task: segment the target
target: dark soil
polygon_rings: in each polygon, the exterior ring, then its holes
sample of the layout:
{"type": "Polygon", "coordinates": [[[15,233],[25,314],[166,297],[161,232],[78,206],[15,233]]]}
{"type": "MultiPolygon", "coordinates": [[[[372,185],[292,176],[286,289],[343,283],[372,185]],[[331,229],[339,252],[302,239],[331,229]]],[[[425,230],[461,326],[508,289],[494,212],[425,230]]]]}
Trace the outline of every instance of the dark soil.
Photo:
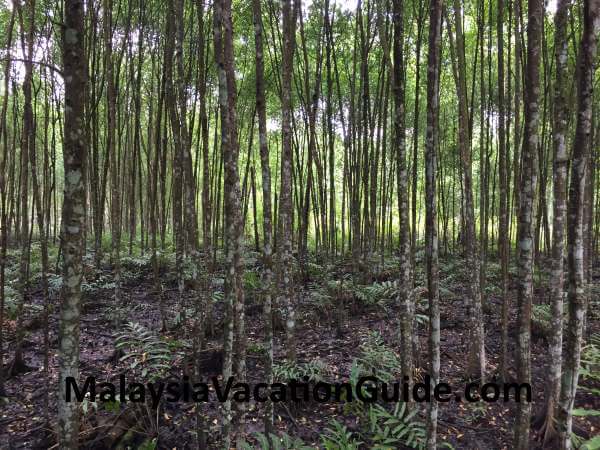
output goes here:
{"type": "MultiPolygon", "coordinates": [[[[49,417],[52,428],[56,418],[58,301],[55,297],[51,300],[49,373],[46,380],[44,370],[43,320],[27,330],[24,350],[25,362],[32,370],[10,378],[6,384],[7,398],[0,408],[0,449],[21,449],[56,448],[53,436],[44,420],[44,395],[48,390],[50,397],[49,417]]],[[[371,330],[379,331],[389,346],[397,348],[396,319],[377,307],[348,304],[341,335],[336,329],[333,317],[307,300],[307,284],[299,284],[298,359],[303,362],[319,359],[328,366],[327,377],[332,381],[347,381],[353,358],[357,356],[360,344],[371,330]]],[[[474,449],[511,449],[512,425],[516,407],[514,403],[480,403],[476,405],[452,402],[440,405],[439,439],[457,448],[474,449]]],[[[111,289],[99,288],[86,295],[81,324],[81,378],[91,375],[102,381],[117,380],[119,374],[127,371],[128,362],[120,362],[115,350],[114,328],[111,320],[115,307],[111,289]]],[[[452,276],[451,297],[442,291],[441,380],[450,384],[456,390],[465,389],[466,346],[468,335],[461,294],[468,272],[461,262],[449,262],[441,267],[441,280],[452,276]]],[[[82,448],[135,448],[151,436],[138,411],[124,408],[118,413],[91,410],[85,415],[81,430],[82,448]]],[[[344,404],[309,403],[298,405],[276,405],[275,422],[277,429],[316,445],[330,419],[337,418],[352,430],[357,428],[355,417],[344,415],[344,404]]],[[[122,288],[127,321],[136,322],[156,332],[161,328],[158,299],[153,291],[151,270],[135,269],[122,288]]],[[[195,448],[196,405],[190,403],[164,403],[159,412],[158,447],[168,449],[195,448]]],[[[485,331],[489,381],[497,380],[500,354],[500,318],[501,300],[496,290],[487,296],[485,331]]],[[[263,339],[261,310],[257,294],[247,294],[248,383],[262,382],[261,356],[251,349],[263,339]]],[[[532,337],[533,395],[533,416],[539,414],[544,404],[544,380],[547,373],[548,357],[547,344],[543,336],[532,337]]],[[[215,332],[206,345],[214,354],[202,364],[205,378],[220,373],[219,349],[222,312],[217,308],[214,316],[215,332]]],[[[200,405],[211,447],[219,445],[220,422],[219,403],[215,401],[200,405]]],[[[173,274],[164,274],[165,301],[171,315],[169,323],[173,323],[178,306],[178,296],[173,274]]],[[[581,437],[589,438],[598,433],[600,422],[597,417],[575,418],[574,429],[581,437]]],[[[262,431],[262,406],[251,402],[247,409],[246,432],[262,431]]],[[[174,361],[168,375],[178,377],[190,372],[185,363],[192,351],[187,348],[174,361]]],[[[600,409],[600,399],[580,390],[575,406],[600,409]]],[[[191,330],[171,325],[165,335],[170,339],[185,342],[191,330]]],[[[43,301],[39,287],[32,290],[32,302],[41,307],[28,310],[28,320],[39,315],[43,301]]],[[[420,326],[421,367],[427,361],[427,328],[420,326]]],[[[13,351],[15,322],[9,320],[5,326],[10,358],[13,351]]],[[[511,355],[515,350],[515,292],[511,301],[511,355]]],[[[593,311],[588,322],[588,335],[599,330],[598,311],[593,311]]],[[[276,334],[276,361],[283,359],[283,332],[276,334]]],[[[89,270],[87,281],[101,277],[110,278],[110,270],[106,268],[99,272],[89,270]]],[[[537,288],[536,303],[547,303],[547,291],[537,288]]],[[[332,275],[340,278],[347,268],[340,263],[332,275]]],[[[391,272],[365,278],[393,279],[395,274],[391,272]]],[[[191,303],[196,294],[188,288],[184,301],[191,303]]],[[[498,280],[491,269],[487,281],[492,287],[498,280]]],[[[530,447],[540,447],[535,428],[530,447]]]]}

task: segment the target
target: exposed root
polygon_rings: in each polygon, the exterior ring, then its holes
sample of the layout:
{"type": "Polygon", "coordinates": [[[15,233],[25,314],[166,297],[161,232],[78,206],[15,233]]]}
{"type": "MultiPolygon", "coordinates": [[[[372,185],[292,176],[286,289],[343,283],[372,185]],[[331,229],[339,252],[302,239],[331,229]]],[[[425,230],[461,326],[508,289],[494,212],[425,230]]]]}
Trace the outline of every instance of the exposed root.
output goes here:
{"type": "Polygon", "coordinates": [[[8,379],[12,377],[17,376],[21,374],[33,371],[35,368],[27,365],[21,355],[17,354],[13,359],[7,366],[5,370],[6,378],[8,379]]]}
{"type": "Polygon", "coordinates": [[[554,398],[549,398],[544,407],[537,416],[533,419],[533,427],[538,429],[536,440],[541,443],[543,448],[554,448],[558,434],[555,425],[555,419],[554,415],[555,407],[555,402],[554,398]]]}

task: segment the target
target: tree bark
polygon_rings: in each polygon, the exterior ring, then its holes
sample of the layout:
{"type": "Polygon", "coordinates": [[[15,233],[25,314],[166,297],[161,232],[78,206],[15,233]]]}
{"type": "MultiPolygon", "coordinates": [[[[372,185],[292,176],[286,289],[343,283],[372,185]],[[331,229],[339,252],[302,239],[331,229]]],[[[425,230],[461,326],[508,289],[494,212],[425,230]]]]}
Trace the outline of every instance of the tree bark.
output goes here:
{"type": "Polygon", "coordinates": [[[464,209],[463,232],[467,262],[472,270],[469,285],[469,297],[467,301],[468,316],[472,321],[469,327],[471,331],[469,337],[469,360],[468,375],[483,382],[485,369],[485,354],[483,320],[481,296],[480,275],[475,228],[471,165],[472,161],[471,152],[471,144],[469,134],[469,120],[467,96],[466,65],[464,36],[462,29],[462,10],[459,0],[454,0],[454,8],[456,35],[457,75],[456,81],[458,98],[459,117],[459,128],[458,133],[461,162],[463,186],[463,199],[464,209]]]}
{"type": "MultiPolygon", "coordinates": [[[[436,147],[438,139],[439,115],[440,54],[443,0],[430,0],[430,20],[428,58],[427,97],[427,123],[425,145],[426,231],[426,257],[429,306],[429,371],[433,387],[439,382],[440,366],[440,326],[438,248],[436,198],[436,182],[437,156],[436,147]]],[[[436,448],[437,432],[438,403],[433,399],[428,406],[427,431],[427,449],[432,450],[436,448]]]]}
{"type": "Polygon", "coordinates": [[[553,171],[553,218],[552,251],[552,272],[550,292],[551,300],[552,319],[551,334],[549,338],[550,362],[547,391],[545,427],[543,441],[547,445],[555,435],[555,411],[560,393],[560,387],[562,356],[562,329],[563,325],[564,273],[563,261],[564,257],[564,242],[566,211],[566,191],[568,158],[567,149],[567,139],[569,108],[567,97],[568,82],[567,77],[568,45],[567,27],[571,4],[571,0],[559,0],[554,20],[555,27],[554,34],[554,52],[556,68],[555,75],[553,125],[553,150],[554,154],[553,171]]]}
{"type": "Polygon", "coordinates": [[[286,343],[286,354],[289,361],[296,361],[295,326],[295,307],[294,303],[292,239],[293,229],[292,206],[292,168],[293,162],[291,121],[292,117],[291,88],[293,69],[293,58],[295,45],[296,11],[298,5],[297,0],[294,0],[293,9],[291,0],[282,0],[283,32],[282,77],[282,91],[281,95],[282,125],[281,183],[279,200],[278,239],[279,280],[281,288],[281,298],[285,311],[286,343]]]}
{"type": "Polygon", "coordinates": [[[61,298],[59,338],[59,364],[58,439],[60,448],[76,450],[79,433],[78,402],[66,402],[66,377],[79,378],[79,325],[83,271],[82,260],[84,250],[85,202],[84,172],[86,155],[84,125],[86,78],[86,61],[84,49],[84,3],[80,0],[65,0],[64,6],[63,53],[63,69],[65,84],[65,107],[63,155],[64,161],[64,192],[62,218],[63,285],[61,298]]]}
{"type": "Polygon", "coordinates": [[[403,376],[408,377],[409,382],[412,381],[414,366],[412,355],[412,330],[414,310],[414,300],[410,294],[412,289],[411,276],[411,263],[408,194],[408,175],[406,159],[405,122],[405,94],[404,75],[405,65],[403,48],[404,44],[404,14],[402,0],[393,0],[393,26],[394,30],[393,51],[393,62],[394,128],[394,144],[397,161],[398,185],[398,203],[400,218],[400,283],[399,296],[397,300],[400,314],[400,326],[402,365],[403,376]]]}
{"type": "MultiPolygon", "coordinates": [[[[537,159],[539,135],[539,96],[540,92],[539,71],[541,44],[541,28],[543,24],[543,2],[539,0],[528,0],[527,55],[525,85],[525,125],[522,155],[522,174],[521,178],[518,231],[518,287],[517,291],[518,313],[517,380],[521,383],[531,383],[530,339],[531,335],[531,315],[533,291],[533,246],[534,202],[537,189],[537,159]]],[[[529,448],[531,403],[521,401],[517,406],[514,447],[518,450],[529,448]]]]}
{"type": "Polygon", "coordinates": [[[509,235],[508,212],[508,155],[506,137],[506,122],[504,76],[504,32],[503,28],[504,16],[504,0],[498,0],[497,29],[498,55],[498,107],[499,111],[498,130],[499,191],[499,253],[501,261],[502,310],[501,315],[502,350],[502,355],[500,372],[503,381],[507,381],[507,365],[506,356],[508,352],[509,288],[508,266],[509,256],[509,235]]]}
{"type": "MultiPolygon", "coordinates": [[[[219,85],[219,104],[221,116],[221,151],[223,156],[224,174],[225,255],[227,271],[224,289],[224,299],[226,307],[224,330],[224,348],[223,379],[226,380],[233,375],[234,347],[236,352],[235,357],[235,375],[237,379],[245,379],[245,370],[244,293],[242,286],[243,264],[241,259],[244,239],[241,217],[240,191],[238,169],[239,147],[237,134],[236,93],[233,47],[233,27],[231,11],[231,0],[220,0],[214,3],[213,19],[214,23],[214,46],[219,85]]],[[[231,400],[224,402],[223,423],[224,447],[229,448],[231,441],[231,400]]],[[[244,412],[243,405],[238,411],[237,420],[238,430],[243,430],[244,412]]]]}
{"type": "Polygon", "coordinates": [[[592,108],[592,93],[597,45],[597,35],[600,28],[600,0],[584,1],[583,24],[583,32],[579,50],[577,70],[577,122],[572,157],[567,220],[567,238],[569,281],[568,294],[569,319],[566,329],[566,342],[559,405],[556,413],[560,449],[571,449],[572,413],[578,381],[583,330],[585,320],[586,302],[584,267],[584,241],[583,226],[586,215],[585,204],[586,178],[588,174],[589,157],[591,152],[592,108]]]}
{"type": "MultiPolygon", "coordinates": [[[[261,0],[253,0],[253,12],[255,43],[256,84],[256,109],[258,117],[260,158],[261,162],[263,217],[263,270],[264,300],[263,313],[265,325],[265,382],[269,385],[273,383],[273,354],[274,350],[273,333],[273,316],[272,312],[273,288],[272,228],[271,173],[267,132],[266,117],[266,108],[264,78],[264,61],[263,52],[261,0]]],[[[273,418],[274,411],[273,402],[269,399],[265,404],[264,426],[266,435],[274,431],[273,418]]]]}

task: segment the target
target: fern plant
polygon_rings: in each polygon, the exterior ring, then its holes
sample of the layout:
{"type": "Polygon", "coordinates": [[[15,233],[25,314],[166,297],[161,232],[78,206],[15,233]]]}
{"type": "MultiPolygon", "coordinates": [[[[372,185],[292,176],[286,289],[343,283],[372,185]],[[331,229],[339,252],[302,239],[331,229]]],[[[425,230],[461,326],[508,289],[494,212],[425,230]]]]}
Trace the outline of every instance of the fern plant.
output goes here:
{"type": "Polygon", "coordinates": [[[211,298],[211,302],[215,304],[218,303],[222,302],[224,298],[224,293],[221,291],[214,291],[211,295],[210,300],[211,298]]]}
{"type": "MultiPolygon", "coordinates": [[[[590,382],[596,385],[600,382],[600,333],[594,333],[589,340],[589,344],[582,348],[580,368],[580,378],[578,388],[588,392],[595,396],[600,396],[600,389],[581,385],[582,381],[590,382]]],[[[573,448],[577,448],[583,450],[600,450],[600,436],[596,436],[586,441],[580,436],[573,432],[571,434],[571,441],[573,448]]],[[[588,408],[575,408],[572,412],[573,416],[586,417],[593,417],[600,416],[600,411],[588,408]]]]}
{"type": "Polygon", "coordinates": [[[310,284],[308,291],[307,301],[310,306],[310,310],[313,320],[320,321],[323,317],[328,321],[331,319],[332,311],[334,311],[334,296],[336,291],[330,289],[328,285],[324,287],[316,284],[310,284]]]}
{"type": "MultiPolygon", "coordinates": [[[[392,314],[392,308],[396,308],[397,304],[396,301],[401,292],[402,288],[398,280],[378,282],[367,286],[359,286],[355,288],[355,297],[365,304],[370,305],[376,305],[382,308],[388,313],[392,314]]],[[[421,298],[420,295],[425,289],[421,287],[417,287],[408,294],[410,298],[409,300],[416,303],[417,307],[415,315],[415,320],[420,324],[425,324],[428,320],[428,316],[424,313],[425,307],[419,300],[421,298]]]]}
{"type": "Polygon", "coordinates": [[[538,305],[533,305],[532,310],[532,321],[539,324],[544,329],[548,327],[551,322],[552,316],[550,305],[546,304],[540,304],[538,305]]]}
{"type": "Polygon", "coordinates": [[[121,362],[128,361],[130,370],[137,370],[142,378],[147,378],[151,382],[162,377],[171,366],[172,354],[167,343],[162,340],[156,335],[139,323],[132,322],[128,322],[125,326],[124,330],[117,335],[115,342],[115,348],[123,351],[123,355],[120,359],[121,362]]]}
{"type": "MultiPolygon", "coordinates": [[[[590,337],[589,342],[582,350],[580,373],[580,382],[579,389],[589,392],[595,396],[600,396],[600,389],[595,387],[590,387],[581,385],[581,381],[591,382],[594,386],[600,384],[600,333],[595,333],[590,337]]],[[[573,410],[573,415],[580,416],[600,416],[600,410],[579,408],[573,410]]]]}
{"type": "MultiPolygon", "coordinates": [[[[389,382],[396,379],[396,375],[400,370],[400,361],[398,357],[384,342],[380,334],[376,332],[371,332],[367,337],[364,343],[360,345],[360,353],[358,357],[353,360],[350,371],[349,383],[352,387],[352,391],[356,394],[358,391],[358,385],[361,378],[368,376],[373,376],[382,382],[389,382]]],[[[354,414],[360,417],[365,416],[366,412],[366,407],[365,403],[358,401],[353,402],[348,402],[344,404],[344,411],[348,414],[354,414]]],[[[365,393],[369,383],[363,383],[362,386],[363,395],[367,395],[365,393]]]]}
{"type": "Polygon", "coordinates": [[[426,438],[425,424],[414,419],[418,410],[416,408],[409,412],[406,403],[396,403],[395,409],[391,412],[379,404],[374,404],[370,405],[368,416],[369,420],[369,430],[373,444],[371,448],[383,450],[398,448],[401,446],[405,446],[416,449],[420,449],[425,448],[426,438]]]}
{"type": "Polygon", "coordinates": [[[274,364],[273,369],[273,373],[275,380],[282,382],[286,382],[293,379],[299,380],[306,376],[310,382],[316,382],[322,381],[327,371],[327,365],[319,359],[305,363],[295,363],[286,361],[274,364]]]}
{"type": "Polygon", "coordinates": [[[348,430],[346,426],[334,419],[330,422],[330,426],[325,429],[325,435],[321,438],[321,442],[325,450],[337,450],[341,449],[348,450],[358,450],[363,441],[357,441],[354,437],[354,433],[348,430]]]}
{"type": "Polygon", "coordinates": [[[244,272],[243,279],[244,291],[257,291],[260,287],[260,278],[259,273],[253,270],[249,270],[244,272]]]}
{"type": "Polygon", "coordinates": [[[380,379],[381,381],[386,382],[393,380],[400,369],[400,359],[392,349],[386,345],[381,335],[377,332],[372,332],[368,334],[364,343],[360,345],[360,354],[356,360],[358,369],[358,376],[373,375],[380,379]]]}
{"type": "Polygon", "coordinates": [[[124,269],[133,270],[138,270],[147,269],[151,268],[151,264],[152,262],[151,257],[151,253],[146,254],[138,256],[122,256],[119,261],[124,269]]]}
{"type": "Polygon", "coordinates": [[[47,278],[49,293],[52,298],[57,298],[60,294],[61,288],[62,290],[63,279],[61,275],[53,274],[48,274],[47,278]]]}
{"type": "Polygon", "coordinates": [[[327,272],[326,268],[321,265],[314,262],[308,261],[306,264],[306,269],[310,279],[315,280],[322,279],[327,272]]]}
{"type": "MultiPolygon", "coordinates": [[[[115,347],[124,354],[120,357],[120,362],[127,362],[129,370],[133,371],[138,379],[151,383],[163,378],[172,365],[174,353],[171,349],[176,347],[169,344],[141,324],[133,322],[128,322],[115,338],[115,347]]],[[[148,436],[148,448],[153,448],[152,439],[158,435],[160,417],[159,409],[155,409],[148,401],[140,403],[135,402],[125,406],[131,409],[136,418],[136,429],[142,434],[148,436]]],[[[121,409],[122,403],[118,400],[115,405],[115,414],[121,409]]]]}
{"type": "Polygon", "coordinates": [[[5,291],[4,294],[5,307],[7,312],[7,317],[11,320],[15,320],[17,316],[18,304],[18,298],[19,294],[18,291],[9,285],[4,286],[5,291]]]}
{"type": "Polygon", "coordinates": [[[315,448],[308,445],[299,438],[295,438],[285,433],[278,435],[271,433],[268,435],[257,431],[254,435],[259,445],[252,445],[244,441],[240,445],[241,450],[253,450],[257,449],[264,450],[314,450],[315,448]]]}
{"type": "MultiPolygon", "coordinates": [[[[416,407],[409,412],[406,403],[397,402],[395,408],[390,412],[384,406],[374,403],[366,404],[362,402],[350,402],[345,404],[345,412],[355,414],[358,418],[361,425],[361,438],[372,443],[370,448],[382,450],[393,449],[403,446],[418,449],[424,448],[426,432],[423,423],[415,419],[418,411],[416,407]]],[[[350,375],[350,383],[356,393],[358,381],[364,374],[365,361],[374,358],[376,354],[384,354],[392,351],[388,349],[371,352],[363,352],[360,359],[356,359],[353,363],[350,375]]],[[[393,376],[391,371],[395,371],[395,362],[392,356],[388,355],[383,357],[383,361],[387,361],[388,369],[382,368],[383,365],[369,364],[373,375],[380,379],[393,376]]],[[[338,427],[335,437],[341,438],[342,429],[338,427]]],[[[379,346],[385,346],[381,342],[377,342],[379,346]]],[[[379,337],[374,335],[372,339],[376,339],[379,337]]]]}

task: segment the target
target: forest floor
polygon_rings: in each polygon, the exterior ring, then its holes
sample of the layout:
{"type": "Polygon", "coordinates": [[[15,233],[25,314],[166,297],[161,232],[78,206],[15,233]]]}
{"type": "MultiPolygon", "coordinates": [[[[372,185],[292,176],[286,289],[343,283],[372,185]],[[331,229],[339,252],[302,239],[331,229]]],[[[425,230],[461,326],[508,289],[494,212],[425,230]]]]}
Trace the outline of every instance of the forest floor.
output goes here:
{"type": "MultiPolygon", "coordinates": [[[[298,367],[319,372],[320,379],[335,382],[348,380],[354,359],[367,358],[365,352],[377,355],[397,349],[397,321],[389,304],[377,297],[378,291],[367,286],[385,286],[386,281],[397,279],[398,259],[388,256],[383,263],[378,259],[354,281],[350,280],[351,267],[348,261],[338,261],[332,264],[316,260],[308,265],[308,281],[298,284],[298,367]],[[336,305],[332,292],[338,293],[345,303],[341,328],[336,325],[338,319],[332,312],[336,305]],[[347,280],[335,285],[334,280],[347,280]]],[[[81,375],[93,375],[99,380],[117,380],[120,373],[140,374],[139,368],[132,368],[132,358],[121,360],[115,346],[115,334],[123,331],[112,326],[115,312],[155,336],[161,328],[158,297],[153,291],[152,272],[149,257],[123,257],[123,300],[120,305],[114,305],[112,275],[108,264],[101,270],[93,270],[91,257],[86,264],[85,300],[81,323],[81,375]]],[[[46,431],[43,402],[45,391],[50,391],[50,418],[56,415],[58,289],[51,289],[49,380],[44,379],[43,364],[44,356],[43,321],[39,319],[44,304],[38,279],[32,286],[30,302],[26,308],[24,354],[29,371],[10,378],[6,384],[7,396],[0,408],[0,449],[51,448],[54,444],[46,431]]],[[[194,448],[196,415],[194,403],[163,403],[159,415],[144,408],[96,408],[86,403],[82,424],[83,448],[153,448],[152,439],[158,436],[158,448],[194,448]]],[[[439,439],[455,448],[476,449],[511,448],[516,403],[450,403],[440,404],[439,439]]],[[[459,390],[465,386],[466,347],[469,336],[463,298],[470,269],[455,255],[440,260],[441,298],[441,380],[459,390]]],[[[305,444],[319,447],[325,428],[332,428],[332,419],[336,419],[357,437],[363,437],[364,423],[342,403],[310,403],[294,405],[276,404],[275,425],[278,431],[302,439],[305,444]]],[[[261,344],[264,336],[259,298],[258,255],[247,251],[246,268],[251,275],[245,275],[248,348],[247,382],[262,382],[261,344]]],[[[182,377],[190,353],[188,331],[177,325],[178,298],[177,285],[171,260],[161,272],[166,304],[169,310],[168,331],[156,338],[171,349],[169,368],[163,376],[182,377]]],[[[533,415],[543,409],[545,377],[548,372],[549,355],[543,333],[548,277],[543,264],[537,274],[532,345],[532,368],[533,415]]],[[[497,262],[491,259],[487,266],[487,278],[485,324],[488,380],[497,380],[499,367],[501,303],[497,262]]],[[[217,446],[220,427],[219,403],[212,401],[201,406],[212,448],[217,446]]],[[[262,406],[251,402],[247,410],[246,429],[249,442],[257,442],[251,434],[262,430],[262,406]]],[[[600,432],[600,419],[592,416],[575,418],[574,431],[587,440],[600,432]]],[[[214,313],[215,332],[207,342],[208,351],[219,352],[222,311],[216,305],[214,313]]],[[[580,389],[577,396],[576,407],[600,410],[600,398],[580,389]]],[[[598,298],[590,304],[587,336],[600,332],[598,298]]],[[[514,283],[511,287],[510,354],[515,352],[515,314],[516,294],[514,283]]],[[[427,358],[427,323],[418,325],[422,365],[427,358]]],[[[9,314],[5,332],[10,356],[13,350],[16,322],[9,314]]],[[[204,363],[203,370],[207,378],[220,373],[218,357],[204,363]]],[[[276,332],[275,362],[283,360],[283,333],[276,332]]],[[[222,289],[222,271],[212,276],[215,293],[222,289]]],[[[419,269],[415,274],[416,286],[424,285],[424,273],[419,269]]],[[[15,252],[8,261],[16,273],[17,257],[15,252]]],[[[595,267],[594,285],[600,285],[600,269],[595,267]]],[[[185,290],[188,305],[194,297],[194,291],[185,290]]],[[[541,447],[534,431],[531,448],[541,447]]],[[[421,298],[417,312],[423,313],[426,300],[421,298]]],[[[423,253],[417,254],[417,267],[422,267],[423,253]]],[[[596,388],[600,387],[584,379],[582,385],[596,388]]],[[[61,278],[53,275],[51,287],[61,278]]],[[[362,448],[369,448],[369,443],[363,438],[362,448]]],[[[510,373],[516,374],[512,363],[510,373]]]]}

